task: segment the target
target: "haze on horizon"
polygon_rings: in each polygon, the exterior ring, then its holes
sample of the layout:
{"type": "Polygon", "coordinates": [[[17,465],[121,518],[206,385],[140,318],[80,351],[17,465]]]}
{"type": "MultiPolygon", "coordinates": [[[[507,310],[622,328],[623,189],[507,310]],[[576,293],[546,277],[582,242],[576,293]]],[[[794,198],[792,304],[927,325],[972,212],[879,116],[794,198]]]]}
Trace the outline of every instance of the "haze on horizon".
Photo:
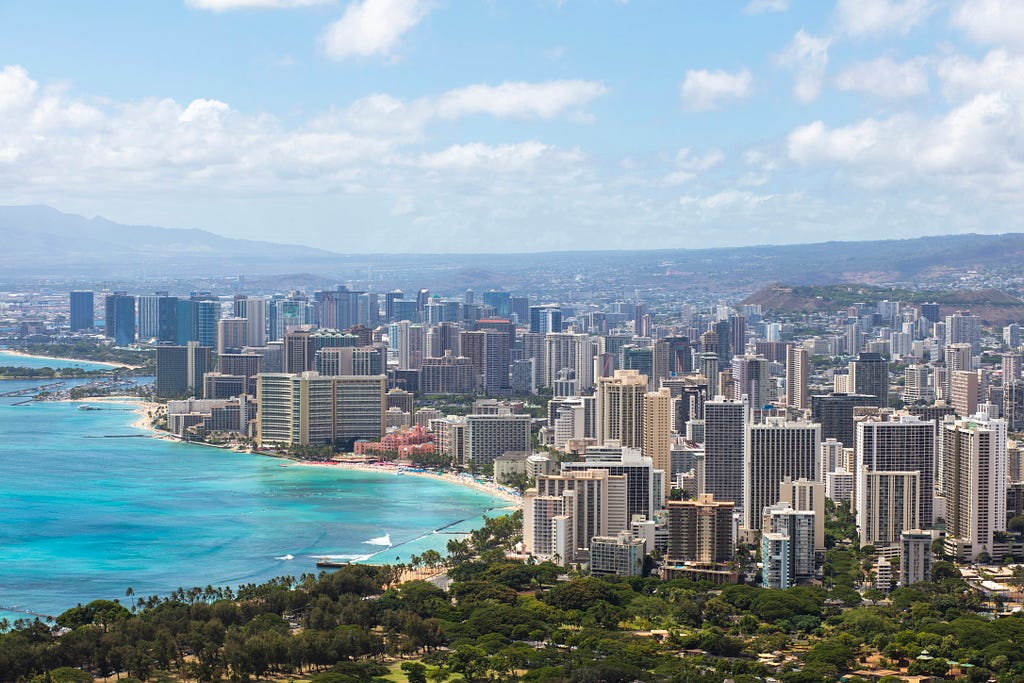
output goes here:
{"type": "Polygon", "coordinates": [[[224,236],[312,246],[345,253],[418,252],[452,253],[684,248],[896,238],[955,233],[1020,231],[1024,156],[1024,6],[1012,0],[756,0],[716,3],[648,3],[623,0],[470,0],[166,0],[151,3],[117,2],[98,11],[86,3],[39,2],[0,4],[0,204],[39,204],[128,224],[200,228],[224,236]]]}

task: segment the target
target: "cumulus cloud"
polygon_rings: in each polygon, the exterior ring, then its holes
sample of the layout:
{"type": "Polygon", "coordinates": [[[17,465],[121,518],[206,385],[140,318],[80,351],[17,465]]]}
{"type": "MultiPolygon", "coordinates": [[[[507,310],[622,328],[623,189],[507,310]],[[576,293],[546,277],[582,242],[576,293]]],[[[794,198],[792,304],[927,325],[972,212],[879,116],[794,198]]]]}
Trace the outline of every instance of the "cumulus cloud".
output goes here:
{"type": "Polygon", "coordinates": [[[951,14],[951,24],[964,31],[973,40],[980,43],[998,45],[1024,50],[1024,5],[1018,0],[962,0],[951,14]]]}
{"type": "Polygon", "coordinates": [[[1024,97],[1024,57],[1013,56],[1004,49],[991,50],[980,62],[962,55],[953,55],[941,61],[937,71],[947,97],[954,99],[968,97],[980,92],[996,92],[1011,93],[1019,99],[1024,97]]]}
{"type": "Polygon", "coordinates": [[[569,110],[574,110],[607,93],[607,88],[599,82],[577,80],[559,80],[540,83],[508,82],[497,85],[477,84],[446,92],[436,100],[435,107],[438,115],[444,118],[457,118],[467,115],[485,113],[501,118],[553,118],[569,110]]]}
{"type": "Polygon", "coordinates": [[[919,96],[927,93],[929,89],[926,59],[918,58],[899,63],[885,56],[871,61],[858,63],[847,68],[836,77],[835,84],[840,90],[857,92],[880,98],[893,100],[919,96]]]}
{"type": "MultiPolygon", "coordinates": [[[[140,193],[199,189],[238,196],[366,192],[368,187],[405,193],[451,191],[447,184],[453,180],[477,188],[476,197],[488,191],[537,193],[583,174],[583,153],[534,140],[505,144],[463,143],[432,150],[426,128],[431,121],[479,113],[495,116],[552,117],[576,108],[604,87],[572,85],[573,96],[551,95],[560,89],[514,84],[515,96],[501,104],[487,104],[461,89],[409,103],[381,93],[356,102],[349,107],[288,125],[273,116],[242,112],[215,98],[201,98],[183,103],[167,98],[132,102],[84,101],[66,96],[62,91],[42,88],[20,66],[0,70],[0,185],[8,191],[66,193],[96,196],[129,188],[140,193]],[[538,93],[536,99],[523,93],[538,93]]],[[[495,94],[509,90],[495,85],[495,94]]]]}
{"type": "Polygon", "coordinates": [[[888,33],[906,34],[915,26],[924,21],[936,8],[935,0],[838,0],[836,7],[836,13],[841,32],[851,37],[858,38],[888,33]]]}
{"type": "Polygon", "coordinates": [[[801,28],[778,57],[778,63],[782,66],[793,70],[795,74],[794,93],[798,100],[805,103],[813,102],[819,96],[828,62],[828,52],[831,42],[831,38],[810,36],[801,28]]]}
{"type": "Polygon", "coordinates": [[[719,165],[725,161],[726,156],[720,149],[714,148],[709,150],[703,155],[695,153],[692,148],[687,147],[679,150],[674,159],[673,169],[663,179],[663,184],[671,186],[683,184],[697,177],[702,173],[719,165]]]}
{"type": "Polygon", "coordinates": [[[679,203],[684,206],[692,206],[704,211],[717,211],[733,209],[751,209],[775,199],[777,195],[760,195],[744,190],[728,189],[706,196],[699,196],[687,195],[680,198],[679,203]]]}
{"type": "Polygon", "coordinates": [[[347,6],[341,18],[328,26],[322,38],[325,53],[333,59],[340,60],[348,58],[390,54],[397,46],[402,36],[419,23],[431,9],[426,0],[355,0],[347,6]]]}
{"type": "Polygon", "coordinates": [[[791,159],[803,165],[830,162],[917,178],[922,174],[966,174],[977,172],[1017,171],[1023,149],[1018,139],[1022,129],[1020,108],[1000,93],[978,95],[942,116],[930,118],[904,113],[884,119],[869,118],[851,125],[831,128],[820,120],[796,129],[788,137],[788,154],[791,159]]]}
{"type": "Polygon", "coordinates": [[[239,9],[282,9],[297,8],[325,4],[333,0],[185,0],[188,5],[198,9],[221,12],[239,9]]]}
{"type": "Polygon", "coordinates": [[[30,78],[27,71],[22,66],[12,65],[4,68],[0,73],[0,111],[26,107],[31,104],[39,85],[30,78]]]}
{"type": "Polygon", "coordinates": [[[703,70],[688,70],[680,87],[680,91],[684,107],[696,111],[703,111],[717,109],[726,101],[736,101],[745,99],[751,93],[752,77],[749,71],[745,68],[735,74],[722,70],[713,71],[703,70]]]}
{"type": "Polygon", "coordinates": [[[750,15],[755,15],[773,12],[786,12],[789,8],[789,0],[752,0],[742,9],[743,13],[750,15]]]}

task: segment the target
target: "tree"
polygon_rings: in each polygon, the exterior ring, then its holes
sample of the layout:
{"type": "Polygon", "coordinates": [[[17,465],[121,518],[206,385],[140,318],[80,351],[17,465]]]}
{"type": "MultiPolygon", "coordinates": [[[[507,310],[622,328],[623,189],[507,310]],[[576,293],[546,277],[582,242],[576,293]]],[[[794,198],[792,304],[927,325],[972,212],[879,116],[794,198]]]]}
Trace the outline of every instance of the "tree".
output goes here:
{"type": "Polygon", "coordinates": [[[400,669],[405,672],[409,683],[427,683],[426,673],[427,668],[423,663],[412,661],[402,662],[400,669]]]}

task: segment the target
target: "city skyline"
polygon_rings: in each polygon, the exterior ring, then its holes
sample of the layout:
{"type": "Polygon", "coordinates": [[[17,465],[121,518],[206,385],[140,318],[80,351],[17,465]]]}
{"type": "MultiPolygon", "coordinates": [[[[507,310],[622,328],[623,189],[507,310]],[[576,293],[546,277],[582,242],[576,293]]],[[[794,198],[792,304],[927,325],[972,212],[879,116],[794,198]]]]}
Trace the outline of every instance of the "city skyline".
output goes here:
{"type": "Polygon", "coordinates": [[[1020,203],[1012,190],[1019,182],[1021,8],[992,0],[810,3],[758,0],[704,6],[618,2],[430,3],[413,0],[191,0],[121,5],[107,12],[53,2],[0,8],[0,204],[41,204],[127,223],[201,228],[226,236],[298,243],[344,253],[384,251],[479,252],[727,246],[1014,231],[1020,203]]]}

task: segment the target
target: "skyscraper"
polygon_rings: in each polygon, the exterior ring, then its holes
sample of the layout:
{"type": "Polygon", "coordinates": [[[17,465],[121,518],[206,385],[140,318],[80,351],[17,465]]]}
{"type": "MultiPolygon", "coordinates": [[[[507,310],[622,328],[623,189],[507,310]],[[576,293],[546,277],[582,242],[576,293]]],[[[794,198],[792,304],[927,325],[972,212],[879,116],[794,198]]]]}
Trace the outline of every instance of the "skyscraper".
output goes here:
{"type": "Polygon", "coordinates": [[[652,459],[654,468],[663,470],[664,497],[667,501],[672,486],[671,469],[671,443],[672,401],[671,390],[663,387],[657,391],[646,393],[644,400],[643,435],[643,454],[652,459]]]}
{"type": "Polygon", "coordinates": [[[885,422],[869,421],[857,423],[855,478],[856,498],[855,502],[858,524],[861,528],[862,544],[889,545],[899,542],[899,535],[904,530],[929,526],[933,521],[933,490],[935,479],[935,423],[924,421],[915,416],[901,416],[898,421],[885,422]],[[882,524],[867,519],[876,520],[875,510],[883,512],[906,498],[887,498],[883,497],[908,495],[912,488],[918,508],[915,512],[908,509],[902,518],[891,523],[882,524]],[[903,479],[869,480],[873,473],[917,472],[920,476],[916,482],[903,479]],[[903,521],[914,524],[910,527],[901,527],[903,521]],[[881,537],[871,536],[875,533],[883,533],[881,537]]]}
{"type": "Polygon", "coordinates": [[[705,423],[705,491],[713,495],[716,500],[733,502],[742,511],[744,500],[744,457],[748,435],[749,407],[746,401],[718,397],[704,403],[705,423]]]}
{"type": "Polygon", "coordinates": [[[972,355],[979,355],[981,351],[980,343],[981,339],[981,323],[980,318],[967,312],[959,311],[946,317],[946,337],[945,344],[968,343],[972,346],[972,355]]]}
{"type": "Polygon", "coordinates": [[[113,338],[117,346],[126,346],[134,343],[136,339],[136,300],[134,296],[129,295],[125,292],[114,292],[105,298],[105,334],[107,338],[113,338]]]}
{"type": "Polygon", "coordinates": [[[765,424],[749,425],[743,469],[743,498],[744,526],[748,529],[760,529],[765,508],[774,504],[780,500],[780,484],[785,480],[814,479],[820,440],[820,425],[809,423],[787,421],[783,418],[768,418],[765,424]]]}
{"type": "Polygon", "coordinates": [[[943,422],[940,433],[941,475],[940,489],[946,500],[946,551],[963,561],[975,561],[982,552],[992,554],[995,549],[995,534],[1006,530],[1007,450],[1007,424],[1002,418],[989,418],[983,411],[969,418],[943,422]]]}
{"type": "Polygon", "coordinates": [[[881,408],[888,407],[888,389],[889,385],[888,362],[882,355],[877,353],[863,352],[855,360],[850,363],[850,378],[851,388],[854,393],[870,395],[876,397],[875,405],[881,408]]]}
{"type": "Polygon", "coordinates": [[[612,377],[598,379],[597,387],[597,440],[599,445],[612,441],[618,442],[621,446],[631,448],[643,448],[643,425],[645,396],[647,392],[647,377],[634,370],[617,370],[612,377]]]}
{"type": "Polygon", "coordinates": [[[70,328],[72,332],[93,329],[95,325],[94,302],[94,291],[72,291],[70,294],[70,328]]]}
{"type": "Polygon", "coordinates": [[[789,345],[786,348],[786,405],[797,410],[803,410],[809,407],[808,396],[808,383],[810,371],[809,353],[803,346],[789,345]]]}

